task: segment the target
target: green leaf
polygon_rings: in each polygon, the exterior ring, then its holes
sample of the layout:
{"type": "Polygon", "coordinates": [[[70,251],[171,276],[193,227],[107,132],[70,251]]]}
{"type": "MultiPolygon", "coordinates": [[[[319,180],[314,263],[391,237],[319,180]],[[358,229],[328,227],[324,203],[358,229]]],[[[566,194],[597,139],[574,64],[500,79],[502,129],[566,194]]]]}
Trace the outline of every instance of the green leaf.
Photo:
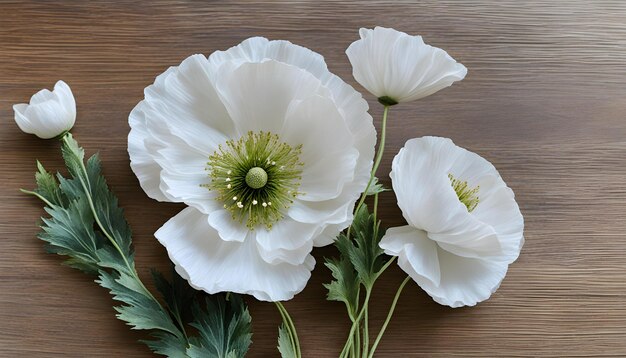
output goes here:
{"type": "Polygon", "coordinates": [[[251,318],[247,308],[239,296],[230,294],[228,301],[222,293],[205,298],[205,310],[196,302],[192,308],[194,320],[189,324],[199,330],[200,336],[190,338],[190,347],[187,352],[190,358],[211,357],[244,357],[251,343],[251,318]]]}
{"type": "Polygon", "coordinates": [[[371,288],[385,262],[382,249],[378,245],[384,233],[380,230],[379,223],[375,222],[374,215],[369,213],[366,205],[363,205],[355,215],[350,231],[352,239],[348,239],[345,234],[340,234],[335,244],[340,253],[340,258],[326,259],[325,265],[331,270],[333,280],[329,283],[324,285],[328,290],[327,300],[344,302],[352,319],[354,319],[359,300],[359,290],[360,284],[371,288]]]}
{"type": "Polygon", "coordinates": [[[278,345],[277,347],[280,353],[282,358],[297,358],[297,354],[294,350],[294,347],[290,335],[289,331],[283,322],[279,328],[278,345]]]}
{"type": "Polygon", "coordinates": [[[172,282],[167,281],[163,275],[159,271],[151,270],[153,280],[157,289],[161,294],[171,315],[176,321],[179,327],[184,332],[185,328],[183,323],[185,317],[191,314],[191,309],[194,298],[197,292],[172,268],[172,282]]]}
{"type": "Polygon", "coordinates": [[[386,191],[390,191],[390,189],[384,188],[382,184],[380,184],[378,178],[374,177],[371,184],[367,191],[366,195],[369,196],[377,194],[386,191]]]}
{"type": "Polygon", "coordinates": [[[380,222],[375,222],[374,215],[369,213],[366,205],[363,205],[355,215],[352,225],[352,230],[354,241],[353,246],[348,246],[349,254],[349,258],[356,271],[361,282],[367,287],[372,286],[385,262],[383,254],[385,252],[379,247],[379,243],[385,233],[380,230],[380,222]]]}
{"type": "Polygon", "coordinates": [[[167,333],[158,331],[150,334],[157,339],[153,340],[142,340],[141,342],[145,344],[155,353],[172,358],[190,358],[187,354],[187,344],[185,340],[180,340],[179,338],[167,333]]]}
{"type": "MultiPolygon", "coordinates": [[[[359,280],[352,264],[347,256],[342,255],[339,259],[334,258],[326,259],[325,266],[330,269],[334,280],[324,286],[328,291],[327,300],[344,302],[351,315],[354,315],[354,307],[358,305],[359,280]]],[[[345,235],[340,235],[338,241],[348,241],[345,235]]]]}

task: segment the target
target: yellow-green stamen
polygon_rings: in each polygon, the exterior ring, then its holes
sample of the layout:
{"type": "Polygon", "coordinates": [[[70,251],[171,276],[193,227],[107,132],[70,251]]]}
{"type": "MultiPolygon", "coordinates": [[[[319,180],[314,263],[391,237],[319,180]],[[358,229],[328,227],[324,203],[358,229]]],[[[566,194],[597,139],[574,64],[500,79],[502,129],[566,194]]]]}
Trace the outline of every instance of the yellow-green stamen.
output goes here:
{"type": "Polygon", "coordinates": [[[476,208],[480,201],[478,194],[480,187],[470,188],[467,181],[462,181],[455,178],[452,174],[447,174],[452,186],[455,191],[460,202],[464,204],[469,212],[471,212],[476,208]]]}
{"type": "Polygon", "coordinates": [[[216,198],[232,215],[233,220],[245,223],[248,228],[253,229],[260,225],[264,225],[267,229],[271,229],[274,223],[283,218],[283,213],[293,204],[293,198],[301,194],[298,190],[300,183],[303,164],[298,160],[301,153],[301,145],[293,147],[281,141],[276,134],[261,132],[249,132],[237,140],[229,140],[210,156],[207,166],[211,183],[201,185],[218,194],[216,198]]]}

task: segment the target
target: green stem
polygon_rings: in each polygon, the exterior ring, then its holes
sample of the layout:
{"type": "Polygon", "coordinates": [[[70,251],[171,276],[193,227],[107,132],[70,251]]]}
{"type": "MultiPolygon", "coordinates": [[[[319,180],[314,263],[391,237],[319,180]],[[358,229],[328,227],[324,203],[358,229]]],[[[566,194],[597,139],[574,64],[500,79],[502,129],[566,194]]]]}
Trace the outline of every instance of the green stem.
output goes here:
{"type": "Polygon", "coordinates": [[[368,356],[370,358],[372,358],[375,351],[392,317],[395,310],[396,305],[399,299],[401,293],[403,289],[410,279],[410,276],[407,276],[401,284],[398,289],[394,298],[391,306],[385,321],[374,343],[368,356]]]}
{"type": "Polygon", "coordinates": [[[30,195],[32,195],[43,201],[48,207],[52,208],[55,206],[50,202],[44,197],[38,193],[36,193],[36,192],[23,189],[19,189],[20,191],[21,192],[30,195]]]}
{"type": "MultiPolygon", "coordinates": [[[[360,311],[355,320],[354,320],[349,333],[348,340],[345,345],[339,357],[345,357],[353,340],[357,327],[359,327],[360,322],[364,315],[369,302],[370,297],[371,293],[371,288],[366,287],[366,296],[360,311]]],[[[385,264],[380,270],[372,283],[372,288],[376,281],[393,262],[394,262],[396,258],[395,256],[385,263],[385,264]]]]}
{"type": "Polygon", "coordinates": [[[352,325],[349,333],[348,338],[340,355],[340,357],[346,357],[346,355],[349,351],[353,341],[356,331],[357,327],[359,327],[362,318],[364,314],[365,308],[368,305],[371,294],[371,288],[366,287],[366,293],[364,302],[359,314],[355,320],[352,325]]]}
{"type": "Polygon", "coordinates": [[[291,317],[286,309],[280,301],[276,301],[275,304],[283,320],[283,323],[289,332],[290,338],[292,345],[293,350],[296,354],[296,358],[302,358],[301,350],[297,333],[295,326],[291,317]]]}
{"type": "MultiPolygon", "coordinates": [[[[384,108],[383,117],[381,127],[381,136],[378,150],[377,154],[371,173],[369,180],[365,189],[363,192],[355,210],[355,213],[359,211],[363,204],[367,196],[367,194],[375,176],[382,159],[384,151],[386,139],[386,133],[387,121],[388,113],[390,106],[386,105],[384,108]]],[[[348,228],[346,236],[349,240],[350,236],[351,226],[348,228]]]]}
{"type": "Polygon", "coordinates": [[[355,357],[360,357],[361,355],[361,338],[360,334],[355,334],[355,338],[353,341],[353,350],[355,357]]]}

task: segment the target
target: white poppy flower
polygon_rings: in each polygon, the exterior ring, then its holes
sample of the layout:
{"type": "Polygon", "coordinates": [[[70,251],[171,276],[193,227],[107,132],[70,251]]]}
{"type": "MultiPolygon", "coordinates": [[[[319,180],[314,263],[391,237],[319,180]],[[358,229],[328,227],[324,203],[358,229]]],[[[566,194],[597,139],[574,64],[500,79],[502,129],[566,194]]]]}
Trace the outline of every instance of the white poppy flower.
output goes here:
{"type": "Polygon", "coordinates": [[[250,294],[261,300],[273,301],[290,299],[304,288],[315,262],[310,253],[313,246],[329,245],[351,222],[354,203],[367,184],[374,154],[375,132],[367,103],[358,92],[328,71],[322,56],[305,48],[283,41],[269,41],[264,38],[251,38],[228,50],[215,52],[208,59],[200,54],[192,56],[157,77],[154,84],[145,89],[145,97],[130,114],[129,152],[132,168],[146,193],[156,200],[185,203],[189,206],[161,227],[154,235],[166,248],[179,273],[194,287],[210,293],[225,291],[250,294]]]}
{"type": "Polygon", "coordinates": [[[377,26],[375,29],[360,28],[360,39],[352,43],[346,51],[353,68],[353,76],[361,85],[378,98],[381,103],[389,105],[416,100],[430,95],[464,78],[467,72],[466,67],[457,62],[442,49],[425,44],[421,36],[412,36],[396,30],[377,26]]]}
{"type": "Polygon", "coordinates": [[[387,254],[397,256],[399,266],[406,272],[438,303],[454,307],[471,306],[488,298],[499,286],[507,271],[508,265],[517,259],[523,244],[523,219],[511,189],[506,185],[493,165],[478,155],[457,146],[448,138],[424,137],[409,140],[393,160],[391,176],[393,188],[404,217],[409,225],[388,229],[380,244],[387,254]]]}
{"type": "Polygon", "coordinates": [[[76,115],[76,106],[74,97],[70,88],[66,83],[60,80],[55,85],[52,92],[47,89],[43,89],[33,95],[30,100],[29,104],[24,103],[16,104],[13,106],[16,123],[22,131],[30,134],[34,134],[38,137],[44,139],[49,139],[60,135],[70,130],[74,126],[76,115]]]}

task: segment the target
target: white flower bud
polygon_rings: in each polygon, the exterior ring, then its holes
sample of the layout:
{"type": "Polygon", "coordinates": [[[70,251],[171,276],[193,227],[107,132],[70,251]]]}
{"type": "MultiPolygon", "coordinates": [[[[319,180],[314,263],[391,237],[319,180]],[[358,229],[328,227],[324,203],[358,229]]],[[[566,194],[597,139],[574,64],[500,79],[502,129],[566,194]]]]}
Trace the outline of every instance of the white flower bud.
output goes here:
{"type": "Polygon", "coordinates": [[[15,116],[15,120],[20,129],[25,133],[34,134],[40,138],[45,139],[49,139],[58,136],[71,129],[75,123],[76,113],[76,106],[74,97],[70,88],[66,83],[60,80],[55,84],[53,92],[47,89],[43,89],[32,96],[29,104],[23,103],[13,105],[15,116]]]}

